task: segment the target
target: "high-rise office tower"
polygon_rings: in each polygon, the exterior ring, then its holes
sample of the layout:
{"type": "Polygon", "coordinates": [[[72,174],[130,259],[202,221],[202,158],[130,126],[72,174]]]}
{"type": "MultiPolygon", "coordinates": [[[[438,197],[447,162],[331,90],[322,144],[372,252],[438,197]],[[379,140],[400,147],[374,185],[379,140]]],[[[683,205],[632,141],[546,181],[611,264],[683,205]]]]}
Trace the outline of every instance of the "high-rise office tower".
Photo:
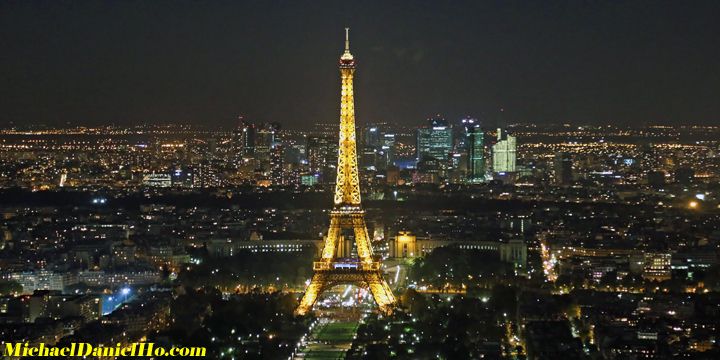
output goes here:
{"type": "Polygon", "coordinates": [[[306,153],[306,141],[303,139],[302,141],[298,141],[294,139],[284,139],[283,142],[284,161],[289,164],[299,164],[306,160],[307,160],[306,153]]]}
{"type": "Polygon", "coordinates": [[[382,164],[380,164],[380,168],[386,168],[389,166],[393,166],[395,161],[396,155],[396,135],[393,133],[383,133],[381,140],[380,155],[382,164]]]}
{"type": "Polygon", "coordinates": [[[570,185],[573,181],[573,175],[572,170],[573,162],[571,154],[567,152],[559,152],[555,154],[554,164],[555,178],[555,182],[560,185],[570,185]]]}
{"type": "Polygon", "coordinates": [[[424,158],[430,157],[438,160],[442,162],[447,161],[452,150],[453,145],[452,128],[445,119],[438,115],[428,120],[428,125],[418,128],[417,133],[417,160],[420,161],[424,158]]]}
{"type": "Polygon", "coordinates": [[[243,150],[243,156],[253,156],[254,154],[256,134],[256,129],[255,125],[244,120],[242,120],[241,128],[242,132],[241,139],[243,150]]]}
{"type": "Polygon", "coordinates": [[[338,150],[337,138],[331,136],[321,135],[312,135],[307,137],[306,153],[310,172],[314,174],[321,174],[336,164],[337,160],[337,148],[338,150]]]}
{"type": "Polygon", "coordinates": [[[279,143],[280,125],[279,123],[265,123],[257,131],[255,145],[255,157],[261,165],[261,167],[265,167],[262,165],[267,165],[270,159],[270,152],[274,145],[279,143]]]}
{"type": "Polygon", "coordinates": [[[378,148],[381,144],[382,129],[377,125],[373,124],[365,127],[363,133],[364,147],[378,148]]]}
{"type": "Polygon", "coordinates": [[[363,138],[362,157],[361,166],[365,168],[374,168],[379,170],[384,169],[388,166],[393,165],[395,160],[395,134],[388,131],[388,123],[373,123],[364,127],[362,131],[363,138]]]}
{"type": "Polygon", "coordinates": [[[210,188],[219,187],[223,185],[223,181],[220,174],[217,169],[218,167],[214,165],[211,161],[204,161],[194,165],[193,187],[200,188],[210,188]]]}
{"type": "Polygon", "coordinates": [[[497,142],[492,146],[493,166],[493,172],[498,173],[516,172],[516,138],[513,136],[506,133],[500,128],[497,129],[497,142]]]}
{"type": "Polygon", "coordinates": [[[367,170],[376,170],[379,161],[379,154],[377,148],[367,146],[363,148],[360,157],[360,166],[367,170]]]}
{"type": "Polygon", "coordinates": [[[243,157],[251,156],[254,154],[255,140],[255,125],[247,121],[241,116],[239,119],[239,125],[233,130],[231,151],[233,152],[233,158],[240,159],[243,157]]]}
{"type": "Polygon", "coordinates": [[[463,153],[469,151],[471,146],[469,137],[471,132],[476,128],[481,126],[480,120],[473,118],[469,117],[465,117],[459,121],[458,125],[453,128],[453,135],[455,138],[455,153],[463,153]]]}
{"type": "Polygon", "coordinates": [[[280,185],[284,184],[284,171],[283,167],[284,163],[284,149],[282,144],[274,144],[270,151],[270,179],[273,185],[280,185]]]}
{"type": "Polygon", "coordinates": [[[468,165],[467,169],[468,179],[472,182],[482,182],[485,178],[485,167],[484,144],[484,133],[478,124],[467,129],[466,145],[468,148],[467,153],[468,165]]]}

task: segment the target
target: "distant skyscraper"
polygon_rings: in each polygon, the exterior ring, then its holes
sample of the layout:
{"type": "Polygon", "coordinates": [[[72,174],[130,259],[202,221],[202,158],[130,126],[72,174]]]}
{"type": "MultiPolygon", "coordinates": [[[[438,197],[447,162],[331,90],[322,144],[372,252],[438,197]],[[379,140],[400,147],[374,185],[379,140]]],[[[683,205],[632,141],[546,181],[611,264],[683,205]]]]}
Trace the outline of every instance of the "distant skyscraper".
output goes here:
{"type": "Polygon", "coordinates": [[[262,164],[266,164],[270,159],[270,154],[271,150],[275,144],[279,143],[279,139],[280,125],[277,123],[267,123],[262,125],[262,126],[257,132],[255,144],[255,158],[262,164]]]}
{"type": "Polygon", "coordinates": [[[271,181],[273,185],[280,185],[284,184],[284,171],[283,167],[284,159],[284,155],[283,148],[282,144],[274,144],[270,151],[270,173],[271,181]]]}
{"type": "Polygon", "coordinates": [[[360,166],[367,170],[373,170],[377,169],[378,160],[379,156],[378,151],[375,147],[365,146],[360,155],[360,166]]]}
{"type": "Polygon", "coordinates": [[[466,117],[459,121],[458,125],[454,127],[453,134],[456,140],[455,147],[455,153],[462,153],[470,151],[471,146],[469,137],[471,132],[476,128],[481,127],[481,123],[478,119],[466,117]]]}
{"type": "Polygon", "coordinates": [[[427,156],[443,162],[447,160],[452,150],[453,145],[452,132],[452,128],[445,119],[438,116],[428,120],[428,125],[417,129],[417,160],[420,161],[427,156]]]}
{"type": "Polygon", "coordinates": [[[307,159],[306,148],[307,145],[305,141],[300,142],[289,140],[283,143],[284,149],[284,161],[289,164],[299,164],[307,159]]]}
{"type": "Polygon", "coordinates": [[[425,157],[417,163],[417,168],[413,177],[413,182],[418,183],[433,183],[438,184],[441,180],[441,176],[443,173],[443,166],[439,161],[432,157],[425,157]]]}
{"type": "Polygon", "coordinates": [[[472,127],[467,130],[466,145],[468,148],[468,166],[467,171],[468,177],[471,182],[479,182],[484,180],[485,172],[484,141],[484,133],[479,125],[472,125],[472,127]]]}
{"type": "Polygon", "coordinates": [[[237,128],[233,132],[233,150],[238,157],[251,156],[254,154],[256,130],[254,124],[252,124],[240,117],[240,123],[237,128]]]}
{"type": "Polygon", "coordinates": [[[554,164],[555,178],[555,182],[560,185],[570,185],[573,181],[573,175],[572,170],[573,162],[571,154],[567,152],[559,152],[555,154],[554,164]]]}
{"type": "Polygon", "coordinates": [[[211,188],[218,187],[222,186],[222,181],[221,176],[217,170],[217,166],[216,166],[211,162],[205,161],[194,166],[193,187],[200,188],[211,188]]]}
{"type": "Polygon", "coordinates": [[[377,148],[381,146],[381,136],[382,132],[381,128],[377,125],[370,125],[366,127],[365,126],[363,135],[364,139],[364,146],[367,147],[377,148]]]}
{"type": "MultiPolygon", "coordinates": [[[[232,136],[230,144],[230,148],[229,159],[237,165],[241,164],[244,158],[252,157],[254,155],[255,141],[255,126],[247,121],[241,116],[239,119],[239,124],[232,132],[232,136]]],[[[216,146],[215,142],[207,144],[211,148],[216,146]]],[[[214,153],[215,149],[209,149],[210,153],[214,153]]]]}
{"type": "Polygon", "coordinates": [[[509,135],[500,128],[499,127],[497,133],[498,135],[496,144],[492,146],[493,166],[493,171],[497,173],[510,172],[516,172],[516,137],[509,135]]]}
{"type": "Polygon", "coordinates": [[[364,127],[362,132],[363,142],[361,166],[365,168],[385,169],[388,166],[393,164],[395,159],[395,134],[388,131],[388,127],[387,123],[373,123],[364,127]]]}
{"type": "Polygon", "coordinates": [[[381,140],[381,149],[380,153],[383,163],[385,163],[380,165],[383,168],[394,165],[396,153],[396,135],[392,133],[383,133],[381,140]]]}
{"type": "Polygon", "coordinates": [[[306,152],[310,171],[315,174],[322,173],[327,169],[334,167],[337,161],[337,157],[338,145],[337,138],[331,136],[319,135],[310,135],[307,140],[306,152]]]}

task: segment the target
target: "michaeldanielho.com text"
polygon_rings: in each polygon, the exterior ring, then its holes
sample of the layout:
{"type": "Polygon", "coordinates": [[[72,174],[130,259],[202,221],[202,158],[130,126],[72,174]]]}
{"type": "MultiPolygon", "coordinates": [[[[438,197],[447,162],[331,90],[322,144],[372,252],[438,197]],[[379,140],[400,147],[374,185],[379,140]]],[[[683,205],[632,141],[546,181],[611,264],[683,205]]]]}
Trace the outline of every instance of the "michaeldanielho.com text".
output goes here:
{"type": "Polygon", "coordinates": [[[83,357],[87,356],[100,357],[161,357],[165,356],[182,357],[206,357],[206,348],[202,347],[174,347],[166,348],[157,346],[153,343],[138,342],[140,343],[122,344],[118,344],[114,347],[110,346],[100,346],[87,343],[72,343],[67,346],[47,346],[43,343],[36,344],[22,343],[4,343],[3,355],[10,358],[39,357],[83,357]]]}

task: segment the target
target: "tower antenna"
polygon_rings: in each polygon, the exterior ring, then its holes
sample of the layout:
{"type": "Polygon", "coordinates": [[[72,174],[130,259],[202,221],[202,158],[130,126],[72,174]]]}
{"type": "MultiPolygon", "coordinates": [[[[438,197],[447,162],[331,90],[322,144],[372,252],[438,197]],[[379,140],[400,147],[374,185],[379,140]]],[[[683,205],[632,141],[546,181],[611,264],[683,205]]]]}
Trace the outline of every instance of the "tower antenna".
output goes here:
{"type": "Polygon", "coordinates": [[[346,35],[345,44],[345,51],[348,52],[349,52],[349,27],[346,27],[345,30],[346,35]]]}

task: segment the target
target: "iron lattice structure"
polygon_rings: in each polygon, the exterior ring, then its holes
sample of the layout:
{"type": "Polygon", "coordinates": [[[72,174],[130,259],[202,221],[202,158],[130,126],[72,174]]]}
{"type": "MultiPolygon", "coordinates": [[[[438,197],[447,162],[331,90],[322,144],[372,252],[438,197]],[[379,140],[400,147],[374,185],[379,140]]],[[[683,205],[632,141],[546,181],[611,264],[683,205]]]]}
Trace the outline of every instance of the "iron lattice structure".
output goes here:
{"type": "Polygon", "coordinates": [[[310,311],[320,294],[335,285],[350,284],[369,289],[381,312],[387,314],[391,313],[396,301],[394,295],[383,277],[381,264],[373,255],[361,203],[357,157],[354,105],[353,79],[355,68],[354,58],[349,51],[349,29],[346,28],[345,50],[340,59],[341,87],[341,100],[338,165],[333,209],[331,213],[329,228],[320,259],[313,264],[314,274],[295,313],[301,315],[310,311]],[[343,230],[353,230],[358,259],[338,259],[338,249],[343,230]]]}

